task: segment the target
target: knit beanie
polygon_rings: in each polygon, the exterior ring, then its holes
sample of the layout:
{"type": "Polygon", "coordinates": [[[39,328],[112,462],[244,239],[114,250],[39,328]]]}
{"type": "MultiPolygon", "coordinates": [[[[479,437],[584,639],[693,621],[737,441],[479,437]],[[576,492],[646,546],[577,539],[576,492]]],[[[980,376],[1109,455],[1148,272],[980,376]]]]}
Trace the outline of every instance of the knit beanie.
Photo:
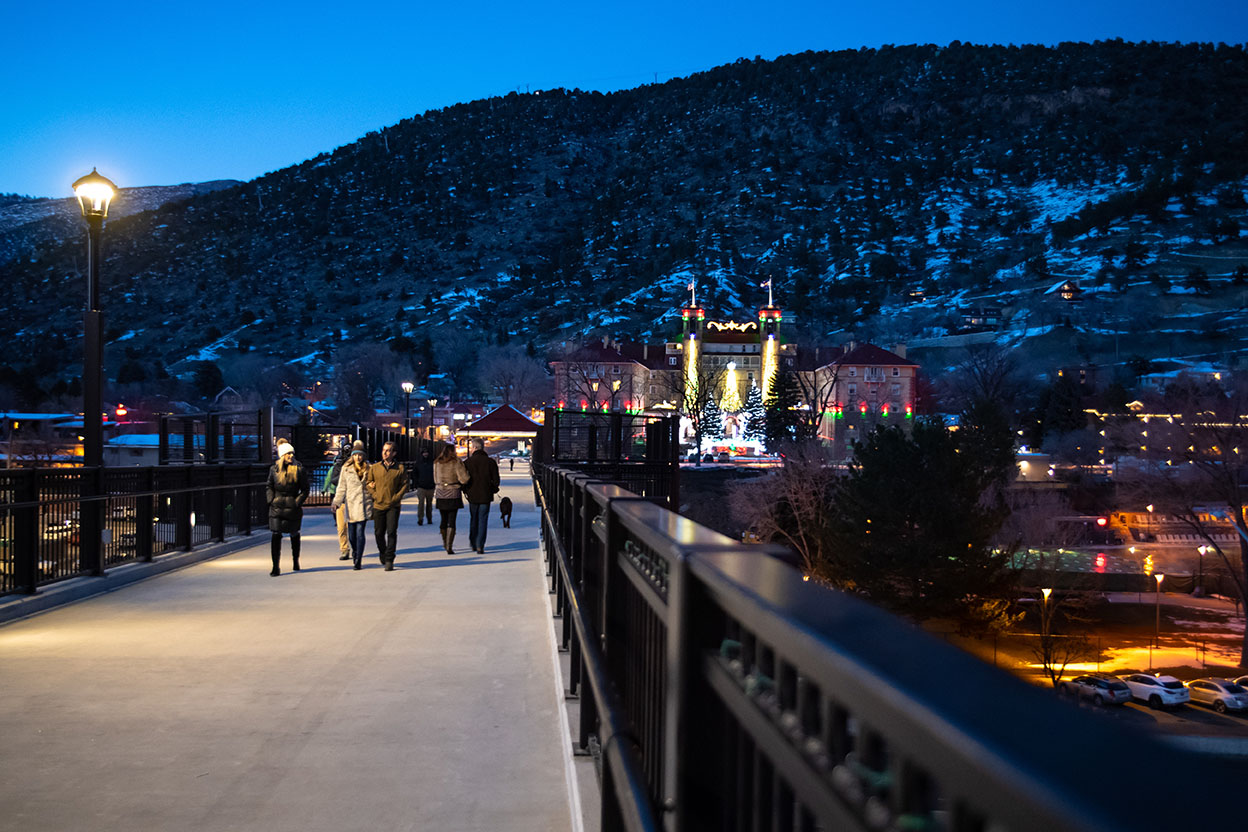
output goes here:
{"type": "Polygon", "coordinates": [[[283,442],[277,446],[277,453],[279,458],[288,453],[294,453],[294,447],[288,443],[283,442]]]}

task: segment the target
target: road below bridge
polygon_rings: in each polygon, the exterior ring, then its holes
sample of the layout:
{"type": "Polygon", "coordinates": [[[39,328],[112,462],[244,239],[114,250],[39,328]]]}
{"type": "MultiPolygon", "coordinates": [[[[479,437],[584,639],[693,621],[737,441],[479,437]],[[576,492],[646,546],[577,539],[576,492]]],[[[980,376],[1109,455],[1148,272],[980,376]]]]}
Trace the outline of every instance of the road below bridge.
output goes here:
{"type": "Polygon", "coordinates": [[[503,472],[504,492],[516,503],[513,529],[503,529],[494,508],[485,555],[471,554],[467,540],[467,510],[460,512],[456,555],[443,552],[436,525],[418,527],[414,502],[404,504],[395,572],[380,569],[370,528],[365,571],[355,572],[340,560],[332,520],[324,510],[305,515],[302,572],[289,572],[289,543],[284,540],[283,575],[269,578],[268,532],[256,533],[256,546],[0,627],[0,829],[197,830],[559,830],[570,828],[571,814],[544,572],[527,466],[524,474],[503,472]]]}

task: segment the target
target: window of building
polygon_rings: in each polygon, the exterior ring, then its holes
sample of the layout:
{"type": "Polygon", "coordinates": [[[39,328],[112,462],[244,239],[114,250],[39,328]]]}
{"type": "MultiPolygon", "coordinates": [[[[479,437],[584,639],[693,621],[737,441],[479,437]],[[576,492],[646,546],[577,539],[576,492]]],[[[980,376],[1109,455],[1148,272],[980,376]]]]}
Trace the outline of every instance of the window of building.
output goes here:
{"type": "Polygon", "coordinates": [[[621,370],[620,366],[618,365],[613,365],[612,368],[612,373],[615,374],[620,374],[621,370]]]}
{"type": "Polygon", "coordinates": [[[668,362],[670,366],[676,366],[677,362],[677,358],[674,356],[668,358],[668,362]]]}
{"type": "Polygon", "coordinates": [[[857,373],[857,367],[849,367],[848,370],[848,374],[850,378],[856,377],[857,373]]]}
{"type": "Polygon", "coordinates": [[[892,374],[895,378],[896,377],[900,375],[900,371],[898,367],[893,367],[892,370],[892,374]]]}
{"type": "Polygon", "coordinates": [[[652,395],[656,395],[657,393],[657,386],[655,385],[650,385],[649,388],[649,394],[652,395]]]}
{"type": "Polygon", "coordinates": [[[847,392],[848,396],[852,397],[856,395],[857,389],[856,383],[849,383],[848,385],[847,392]]]}
{"type": "Polygon", "coordinates": [[[901,387],[900,383],[891,383],[891,393],[892,397],[896,398],[900,396],[901,391],[901,387]]]}

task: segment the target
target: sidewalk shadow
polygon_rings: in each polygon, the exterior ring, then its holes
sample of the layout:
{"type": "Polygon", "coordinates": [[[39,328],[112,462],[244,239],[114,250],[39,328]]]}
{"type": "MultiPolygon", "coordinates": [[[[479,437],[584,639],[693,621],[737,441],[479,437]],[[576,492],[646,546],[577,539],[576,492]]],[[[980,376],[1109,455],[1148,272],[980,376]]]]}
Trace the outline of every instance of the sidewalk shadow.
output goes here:
{"type": "Polygon", "coordinates": [[[523,559],[483,559],[477,555],[469,554],[464,556],[452,555],[435,560],[400,562],[396,562],[395,566],[396,570],[407,569],[415,570],[451,566],[478,565],[490,565],[503,563],[522,562],[523,559]]]}
{"type": "Polygon", "coordinates": [[[350,561],[344,562],[340,565],[309,567],[302,567],[297,573],[293,570],[287,568],[283,568],[283,576],[289,574],[301,574],[306,573],[339,571],[352,569],[352,565],[350,561]]]}

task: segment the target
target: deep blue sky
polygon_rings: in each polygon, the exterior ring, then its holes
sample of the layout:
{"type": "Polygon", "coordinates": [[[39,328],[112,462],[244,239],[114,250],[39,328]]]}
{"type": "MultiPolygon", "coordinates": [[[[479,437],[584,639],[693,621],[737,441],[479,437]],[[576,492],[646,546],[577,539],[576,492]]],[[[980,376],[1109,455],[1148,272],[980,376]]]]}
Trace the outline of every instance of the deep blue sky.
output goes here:
{"type": "Polygon", "coordinates": [[[303,160],[427,109],[519,90],[558,87],[613,90],[684,75],[745,57],[904,43],[1041,43],[1121,37],[1127,40],[1242,42],[1248,40],[1247,0],[1047,0],[1035,3],[916,0],[884,3],[786,0],[598,3],[514,2],[341,2],[262,0],[203,3],[10,0],[0,18],[0,192],[67,197],[71,181],[95,166],[123,187],[229,178],[249,179],[303,160]]]}

